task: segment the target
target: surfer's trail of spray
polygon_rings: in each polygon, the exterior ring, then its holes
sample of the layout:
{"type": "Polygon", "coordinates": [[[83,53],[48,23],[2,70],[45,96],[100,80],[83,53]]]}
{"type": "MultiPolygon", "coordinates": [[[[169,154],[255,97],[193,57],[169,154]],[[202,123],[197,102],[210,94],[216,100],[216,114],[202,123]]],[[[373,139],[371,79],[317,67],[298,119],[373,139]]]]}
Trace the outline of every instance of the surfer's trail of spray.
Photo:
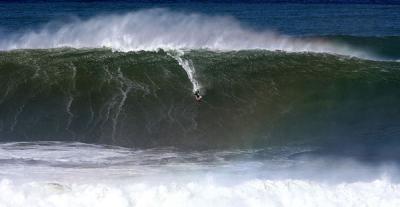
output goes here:
{"type": "Polygon", "coordinates": [[[196,91],[200,91],[201,87],[200,83],[199,82],[196,78],[195,69],[191,61],[192,60],[187,60],[182,57],[184,54],[184,52],[179,50],[175,51],[173,52],[175,53],[168,53],[171,57],[175,59],[178,63],[185,71],[189,79],[192,84],[192,92],[195,93],[196,91]]]}

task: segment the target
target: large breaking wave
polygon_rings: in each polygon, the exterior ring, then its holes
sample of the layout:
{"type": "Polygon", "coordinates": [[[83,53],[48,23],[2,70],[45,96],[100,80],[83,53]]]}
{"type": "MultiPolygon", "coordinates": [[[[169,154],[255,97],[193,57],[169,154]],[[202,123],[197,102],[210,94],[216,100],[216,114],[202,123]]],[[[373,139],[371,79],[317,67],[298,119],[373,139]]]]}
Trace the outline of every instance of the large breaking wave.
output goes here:
{"type": "Polygon", "coordinates": [[[242,25],[233,18],[174,12],[163,9],[151,9],[116,15],[99,16],[83,20],[76,20],[62,24],[51,23],[41,28],[14,34],[4,34],[0,42],[0,107],[0,133],[2,140],[13,141],[52,140],[75,141],[142,147],[165,146],[200,148],[239,147],[261,147],[275,144],[304,143],[319,145],[340,145],[344,140],[369,152],[371,145],[384,145],[378,151],[391,152],[400,147],[396,138],[399,134],[399,65],[395,60],[400,56],[396,45],[399,41],[399,37],[362,37],[340,36],[310,37],[290,37],[266,31],[257,31],[242,25]],[[205,98],[202,103],[193,102],[193,92],[199,90],[205,98]]]}
{"type": "Polygon", "coordinates": [[[400,131],[399,89],[400,77],[399,62],[378,62],[324,54],[271,52],[265,51],[214,52],[197,50],[177,55],[195,72],[193,76],[198,82],[205,101],[198,103],[193,98],[193,84],[174,53],[162,51],[154,52],[114,52],[108,49],[47,49],[43,50],[19,50],[0,53],[0,110],[1,136],[4,140],[15,141],[50,140],[79,141],[141,147],[158,146],[169,146],[198,148],[267,146],[277,144],[299,143],[328,144],[345,142],[352,144],[372,146],[399,147],[397,137],[400,131]]]}

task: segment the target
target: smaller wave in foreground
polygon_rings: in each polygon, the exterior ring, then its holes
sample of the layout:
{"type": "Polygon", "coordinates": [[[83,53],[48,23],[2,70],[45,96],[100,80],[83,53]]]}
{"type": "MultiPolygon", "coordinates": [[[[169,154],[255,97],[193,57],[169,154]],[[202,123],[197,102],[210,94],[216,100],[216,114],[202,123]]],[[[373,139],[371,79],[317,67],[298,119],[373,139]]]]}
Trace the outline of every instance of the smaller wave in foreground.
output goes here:
{"type": "Polygon", "coordinates": [[[398,174],[394,166],[370,166],[347,160],[327,159],[293,160],[287,156],[305,149],[273,148],[260,152],[254,151],[197,151],[186,152],[165,148],[145,150],[137,150],[79,143],[51,142],[0,143],[0,207],[42,207],[59,206],[66,203],[71,206],[81,207],[94,206],[112,206],[116,207],[139,206],[174,206],[217,206],[241,207],[276,206],[288,207],[297,206],[338,206],[342,207],[361,206],[381,206],[396,207],[400,205],[400,184],[395,179],[398,174]]]}

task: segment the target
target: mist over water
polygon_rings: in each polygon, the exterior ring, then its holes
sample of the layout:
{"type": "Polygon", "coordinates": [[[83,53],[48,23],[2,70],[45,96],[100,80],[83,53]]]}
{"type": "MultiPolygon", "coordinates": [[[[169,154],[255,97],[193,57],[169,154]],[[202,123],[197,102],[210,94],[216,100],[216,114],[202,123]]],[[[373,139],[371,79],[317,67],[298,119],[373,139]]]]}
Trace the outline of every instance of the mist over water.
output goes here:
{"type": "Polygon", "coordinates": [[[121,51],[151,51],[160,49],[169,50],[207,49],[212,50],[241,50],[258,49],[274,51],[299,52],[311,52],[328,53],[365,58],[373,58],[368,54],[351,48],[345,45],[338,45],[321,40],[302,40],[268,31],[256,31],[242,25],[233,18],[221,16],[208,16],[200,14],[173,12],[166,9],[143,10],[117,15],[98,16],[85,20],[76,20],[72,22],[59,25],[50,24],[39,29],[19,34],[10,35],[0,40],[0,49],[4,50],[70,47],[79,48],[93,48],[106,47],[121,51]]]}

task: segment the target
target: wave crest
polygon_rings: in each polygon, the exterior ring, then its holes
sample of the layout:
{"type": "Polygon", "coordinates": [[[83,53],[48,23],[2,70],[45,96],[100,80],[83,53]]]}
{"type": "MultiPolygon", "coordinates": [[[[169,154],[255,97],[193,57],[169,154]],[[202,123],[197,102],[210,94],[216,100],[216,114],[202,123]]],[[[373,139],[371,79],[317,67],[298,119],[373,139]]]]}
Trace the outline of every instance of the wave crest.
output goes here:
{"type": "Polygon", "coordinates": [[[322,40],[298,39],[268,31],[256,31],[242,25],[233,18],[220,16],[211,16],[174,12],[164,9],[149,9],[118,15],[97,16],[87,20],[75,20],[67,24],[59,25],[55,29],[49,25],[35,31],[29,31],[22,34],[15,34],[0,40],[0,49],[5,50],[33,48],[56,48],[61,47],[90,48],[107,47],[122,51],[151,51],[159,49],[175,50],[180,49],[238,50],[259,49],[264,50],[294,52],[315,52],[330,53],[363,58],[370,58],[368,54],[361,51],[357,51],[347,46],[330,43],[322,40]]]}

